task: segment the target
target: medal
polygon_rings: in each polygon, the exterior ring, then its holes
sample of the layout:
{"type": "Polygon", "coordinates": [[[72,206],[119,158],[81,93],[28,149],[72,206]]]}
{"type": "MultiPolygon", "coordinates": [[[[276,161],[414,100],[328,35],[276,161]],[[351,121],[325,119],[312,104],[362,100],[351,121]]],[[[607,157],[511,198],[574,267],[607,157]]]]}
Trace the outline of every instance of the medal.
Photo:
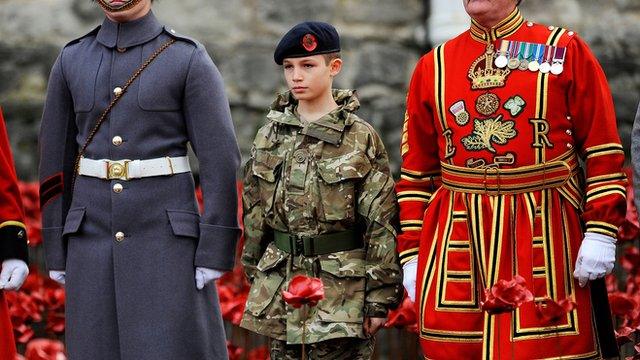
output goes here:
{"type": "Polygon", "coordinates": [[[551,59],[551,55],[553,51],[554,47],[552,46],[548,46],[545,48],[547,48],[545,52],[546,53],[543,61],[540,65],[540,72],[545,73],[545,74],[550,72],[551,68],[551,64],[550,63],[551,59]]]}
{"type": "Polygon", "coordinates": [[[519,59],[518,58],[518,54],[519,42],[511,42],[510,44],[510,48],[509,52],[510,58],[508,61],[508,65],[507,65],[509,69],[514,70],[518,68],[520,63],[519,59]]]}
{"type": "Polygon", "coordinates": [[[531,47],[532,43],[523,43],[521,50],[522,58],[520,61],[519,70],[520,70],[524,71],[528,69],[531,47]],[[522,47],[525,47],[523,52],[522,47]]]}
{"type": "Polygon", "coordinates": [[[500,68],[504,68],[508,65],[507,53],[509,45],[509,41],[505,40],[502,40],[500,48],[498,57],[495,59],[495,63],[496,67],[500,68]]]}
{"type": "Polygon", "coordinates": [[[555,55],[554,53],[553,60],[553,64],[551,67],[551,73],[555,75],[558,75],[562,73],[564,68],[563,69],[563,64],[565,59],[566,53],[566,48],[556,48],[555,55]]]}
{"type": "Polygon", "coordinates": [[[462,126],[466,125],[469,121],[470,120],[470,116],[468,112],[465,107],[465,102],[461,100],[455,103],[450,107],[449,111],[455,116],[455,120],[457,124],[462,126]]]}
{"type": "Polygon", "coordinates": [[[533,72],[535,72],[539,71],[540,65],[541,60],[542,62],[542,57],[544,53],[544,46],[541,44],[535,44],[533,53],[534,55],[533,59],[529,64],[528,69],[533,72]]]}

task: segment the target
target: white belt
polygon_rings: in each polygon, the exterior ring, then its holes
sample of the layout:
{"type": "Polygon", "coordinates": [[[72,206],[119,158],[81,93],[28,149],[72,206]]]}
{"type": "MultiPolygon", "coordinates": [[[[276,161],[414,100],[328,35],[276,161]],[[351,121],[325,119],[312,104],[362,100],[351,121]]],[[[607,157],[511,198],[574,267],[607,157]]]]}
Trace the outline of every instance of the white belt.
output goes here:
{"type": "Polygon", "coordinates": [[[115,160],[103,159],[97,160],[81,158],[79,166],[79,175],[93,177],[110,180],[125,180],[148,177],[172,175],[178,173],[191,172],[187,155],[181,157],[167,157],[143,160],[131,160],[127,159],[119,160],[115,160]]]}

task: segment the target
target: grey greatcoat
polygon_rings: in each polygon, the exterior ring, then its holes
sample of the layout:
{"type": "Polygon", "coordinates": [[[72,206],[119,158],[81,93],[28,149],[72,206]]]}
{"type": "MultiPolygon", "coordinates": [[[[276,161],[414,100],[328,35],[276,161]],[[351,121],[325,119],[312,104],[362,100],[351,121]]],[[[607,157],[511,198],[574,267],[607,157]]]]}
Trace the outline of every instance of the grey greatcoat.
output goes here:
{"type": "Polygon", "coordinates": [[[226,343],[215,286],[210,284],[198,292],[194,279],[194,268],[199,266],[222,270],[232,269],[236,241],[239,234],[236,207],[236,173],[240,157],[220,74],[202,45],[162,26],[151,12],[144,17],[130,23],[118,24],[105,19],[101,26],[64,47],[51,71],[40,136],[41,158],[40,171],[43,230],[47,264],[50,270],[66,270],[67,312],[66,342],[71,360],[208,359],[227,359],[226,343]],[[73,191],[71,187],[74,159],[100,114],[113,98],[115,87],[121,87],[155,50],[172,38],[178,40],[157,58],[132,85],[112,111],[86,152],[85,158],[119,160],[185,156],[190,142],[199,160],[205,210],[199,215],[194,193],[194,182],[191,172],[123,181],[78,176],[73,191]],[[125,238],[115,236],[120,231],[125,238]]]}

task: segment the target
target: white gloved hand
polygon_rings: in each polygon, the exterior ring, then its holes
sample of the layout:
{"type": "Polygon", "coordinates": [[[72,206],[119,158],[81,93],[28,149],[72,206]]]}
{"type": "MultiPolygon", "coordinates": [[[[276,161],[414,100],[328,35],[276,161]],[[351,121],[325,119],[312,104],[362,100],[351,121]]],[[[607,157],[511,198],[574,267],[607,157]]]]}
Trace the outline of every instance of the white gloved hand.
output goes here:
{"type": "Polygon", "coordinates": [[[224,273],[224,272],[217,270],[204,267],[196,267],[195,276],[196,286],[198,290],[202,290],[206,284],[215,280],[221,277],[224,273]]]}
{"type": "Polygon", "coordinates": [[[416,257],[403,265],[403,284],[406,290],[411,301],[415,303],[416,295],[416,289],[417,267],[418,263],[416,257]]]}
{"type": "Polygon", "coordinates": [[[0,274],[0,289],[15,291],[19,289],[22,285],[26,279],[29,273],[29,269],[27,265],[23,260],[15,259],[7,259],[2,262],[2,268],[0,274]]]}
{"type": "Polygon", "coordinates": [[[49,277],[55,281],[63,285],[65,284],[66,272],[67,271],[61,271],[51,270],[53,271],[49,271],[49,277]]]}
{"type": "Polygon", "coordinates": [[[580,286],[584,287],[588,281],[600,278],[610,273],[614,267],[616,251],[616,239],[602,234],[586,232],[579,250],[574,273],[574,277],[578,280],[580,286]]]}

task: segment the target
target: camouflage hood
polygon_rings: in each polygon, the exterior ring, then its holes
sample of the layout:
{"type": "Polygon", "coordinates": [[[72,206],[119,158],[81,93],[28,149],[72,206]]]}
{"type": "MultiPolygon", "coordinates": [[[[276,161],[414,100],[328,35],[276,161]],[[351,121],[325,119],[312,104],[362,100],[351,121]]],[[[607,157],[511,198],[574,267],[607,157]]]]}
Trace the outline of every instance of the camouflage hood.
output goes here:
{"type": "MultiPolygon", "coordinates": [[[[360,106],[360,104],[355,90],[345,89],[333,89],[332,92],[334,99],[339,107],[335,112],[337,115],[335,120],[343,120],[345,125],[351,125],[353,121],[350,115],[356,111],[360,106]]],[[[291,114],[293,108],[298,102],[293,96],[290,91],[288,91],[279,95],[270,107],[271,112],[267,117],[280,117],[284,114],[291,114]]]]}

